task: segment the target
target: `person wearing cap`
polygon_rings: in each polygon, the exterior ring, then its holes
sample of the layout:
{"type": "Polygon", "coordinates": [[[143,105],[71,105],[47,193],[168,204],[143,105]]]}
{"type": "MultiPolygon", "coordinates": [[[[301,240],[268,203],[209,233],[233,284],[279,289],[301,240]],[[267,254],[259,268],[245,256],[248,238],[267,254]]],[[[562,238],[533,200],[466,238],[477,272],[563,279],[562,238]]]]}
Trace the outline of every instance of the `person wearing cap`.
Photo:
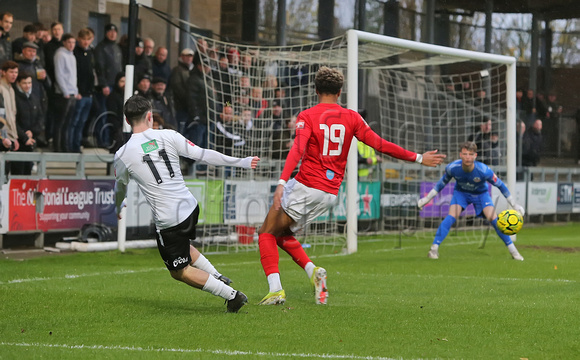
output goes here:
{"type": "Polygon", "coordinates": [[[140,95],[146,98],[150,98],[151,78],[148,74],[142,74],[138,79],[137,83],[135,85],[135,89],[134,94],[136,95],[140,95]]]}
{"type": "Polygon", "coordinates": [[[164,120],[166,124],[170,125],[172,129],[177,129],[177,123],[173,114],[172,107],[171,98],[166,94],[166,90],[167,84],[165,79],[161,77],[153,77],[151,84],[150,99],[152,100],[154,113],[159,113],[164,120]]]}
{"type": "Polygon", "coordinates": [[[186,48],[181,51],[177,66],[172,69],[169,82],[170,91],[173,95],[174,106],[176,119],[178,123],[178,129],[181,134],[185,136],[184,129],[189,117],[188,114],[188,106],[187,81],[193,68],[193,62],[194,52],[191,48],[186,48]]]}
{"type": "MultiPolygon", "coordinates": [[[[26,42],[22,44],[21,56],[17,61],[20,73],[29,73],[32,77],[32,91],[41,104],[44,121],[46,122],[46,115],[48,108],[48,94],[52,86],[52,81],[37,56],[38,46],[33,42],[26,42]]],[[[45,135],[37,134],[38,145],[42,147],[46,145],[45,135]]]]}
{"type": "MultiPolygon", "coordinates": [[[[105,33],[105,37],[96,47],[94,52],[95,56],[95,66],[98,82],[97,86],[99,90],[95,94],[95,101],[98,106],[100,114],[107,112],[106,103],[106,98],[111,92],[115,84],[116,75],[123,70],[123,56],[121,48],[116,42],[118,33],[116,25],[112,24],[107,24],[104,29],[105,33]]],[[[96,124],[97,141],[99,146],[105,147],[110,145],[110,137],[107,131],[105,117],[103,116],[96,124]]]]}
{"type": "Polygon", "coordinates": [[[16,61],[21,55],[24,42],[35,42],[36,38],[36,28],[31,24],[29,24],[24,27],[23,32],[23,36],[14,40],[12,43],[12,47],[13,57],[16,61]]]}
{"type": "Polygon", "coordinates": [[[139,78],[145,74],[152,78],[152,64],[150,58],[145,54],[144,49],[144,42],[142,39],[138,38],[136,42],[135,53],[135,77],[139,78]]]}

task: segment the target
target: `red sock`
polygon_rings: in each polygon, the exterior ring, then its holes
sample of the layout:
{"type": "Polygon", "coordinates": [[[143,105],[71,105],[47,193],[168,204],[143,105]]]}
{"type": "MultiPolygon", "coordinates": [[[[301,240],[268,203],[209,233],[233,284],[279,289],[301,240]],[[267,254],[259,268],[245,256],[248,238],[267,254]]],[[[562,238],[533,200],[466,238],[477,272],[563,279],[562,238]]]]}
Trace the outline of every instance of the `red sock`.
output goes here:
{"type": "Polygon", "coordinates": [[[276,238],[271,234],[267,233],[263,233],[259,235],[259,247],[261,258],[261,263],[263,267],[266,276],[267,276],[273,273],[279,273],[279,269],[278,265],[279,259],[278,249],[276,245],[276,238]]]}
{"type": "Polygon", "coordinates": [[[298,265],[304,269],[307,263],[311,261],[304,250],[299,242],[292,236],[284,236],[276,238],[277,245],[288,253],[298,265]]]}

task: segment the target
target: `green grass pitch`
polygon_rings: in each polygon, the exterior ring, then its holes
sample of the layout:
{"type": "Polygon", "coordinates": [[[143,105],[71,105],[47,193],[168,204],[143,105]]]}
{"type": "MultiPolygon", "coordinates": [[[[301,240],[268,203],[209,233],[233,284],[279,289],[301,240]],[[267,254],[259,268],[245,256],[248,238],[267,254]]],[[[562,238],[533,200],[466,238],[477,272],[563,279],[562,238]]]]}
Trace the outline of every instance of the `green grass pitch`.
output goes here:
{"type": "Polygon", "coordinates": [[[260,265],[258,252],[207,256],[220,271],[234,280],[234,286],[249,295],[250,303],[237,314],[227,314],[222,300],[207,293],[192,289],[171,279],[155,249],[85,254],[58,255],[24,260],[0,259],[0,359],[278,359],[282,358],[353,359],[579,359],[580,352],[580,223],[541,227],[525,227],[518,236],[517,246],[526,261],[514,261],[501,241],[492,232],[484,249],[478,249],[478,241],[452,233],[440,247],[440,260],[427,259],[430,241],[404,239],[402,249],[395,249],[397,237],[360,237],[358,253],[349,256],[311,252],[314,262],[328,270],[329,302],[327,306],[315,305],[306,274],[281,252],[281,278],[288,297],[285,306],[260,307],[255,304],[268,292],[267,282],[260,265]]]}

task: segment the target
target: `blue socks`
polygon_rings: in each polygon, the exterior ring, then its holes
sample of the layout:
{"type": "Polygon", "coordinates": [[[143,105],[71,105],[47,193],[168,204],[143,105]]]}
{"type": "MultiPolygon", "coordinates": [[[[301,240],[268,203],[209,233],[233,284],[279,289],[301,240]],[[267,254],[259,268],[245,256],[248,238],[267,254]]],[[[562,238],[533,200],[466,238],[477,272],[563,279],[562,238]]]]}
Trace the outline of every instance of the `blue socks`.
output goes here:
{"type": "Polygon", "coordinates": [[[496,232],[501,239],[507,247],[513,243],[510,237],[509,236],[502,233],[497,226],[497,224],[498,218],[496,217],[491,223],[493,226],[496,232]]]}
{"type": "Polygon", "coordinates": [[[445,239],[454,223],[456,222],[456,218],[450,215],[447,215],[446,217],[440,225],[437,231],[434,239],[433,244],[440,245],[443,240],[445,239]]]}

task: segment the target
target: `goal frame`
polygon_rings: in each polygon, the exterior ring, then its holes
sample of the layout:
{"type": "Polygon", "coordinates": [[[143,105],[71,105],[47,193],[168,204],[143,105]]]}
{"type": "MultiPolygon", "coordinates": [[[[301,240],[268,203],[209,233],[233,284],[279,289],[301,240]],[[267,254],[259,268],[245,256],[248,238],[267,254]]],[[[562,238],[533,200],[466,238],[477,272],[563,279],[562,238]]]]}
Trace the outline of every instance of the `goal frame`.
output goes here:
{"type": "MultiPolygon", "coordinates": [[[[507,175],[506,184],[509,189],[514,189],[516,182],[516,59],[513,57],[453,48],[397,38],[356,30],[347,30],[347,82],[348,86],[347,97],[347,108],[357,111],[358,107],[358,85],[359,81],[358,46],[360,41],[372,42],[432,54],[450,56],[462,59],[487,63],[506,65],[506,93],[507,165],[507,175]]],[[[347,253],[351,254],[357,251],[357,240],[358,226],[357,211],[358,207],[357,200],[357,187],[358,183],[357,168],[357,142],[353,141],[348,155],[346,183],[347,199],[347,253]]]]}

